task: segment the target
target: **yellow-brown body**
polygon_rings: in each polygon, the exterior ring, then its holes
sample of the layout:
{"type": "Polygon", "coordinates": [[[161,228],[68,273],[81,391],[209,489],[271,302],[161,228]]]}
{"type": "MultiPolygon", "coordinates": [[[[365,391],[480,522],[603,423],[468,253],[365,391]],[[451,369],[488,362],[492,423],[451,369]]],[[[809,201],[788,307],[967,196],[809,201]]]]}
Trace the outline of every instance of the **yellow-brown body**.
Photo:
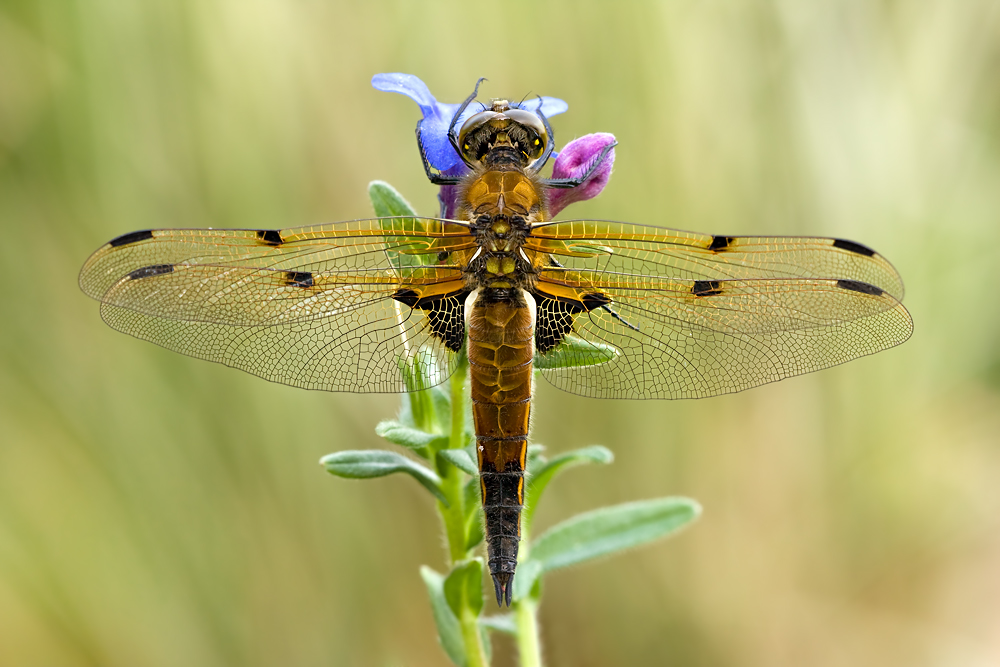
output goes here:
{"type": "Polygon", "coordinates": [[[529,292],[534,282],[534,271],[521,249],[531,225],[544,219],[544,198],[535,180],[514,165],[500,161],[469,177],[464,185],[462,201],[465,217],[476,225],[480,251],[466,274],[467,287],[472,294],[467,303],[468,356],[470,361],[471,389],[490,571],[497,587],[497,596],[510,600],[510,587],[516,565],[520,532],[520,516],[524,498],[524,478],[532,385],[532,362],[534,354],[534,302],[529,292]]]}
{"type": "Polygon", "coordinates": [[[524,495],[524,476],[532,385],[533,331],[532,313],[524,299],[492,301],[481,291],[468,316],[468,352],[470,364],[471,388],[483,506],[485,511],[489,569],[504,590],[507,586],[516,567],[520,529],[520,516],[524,495]]]}

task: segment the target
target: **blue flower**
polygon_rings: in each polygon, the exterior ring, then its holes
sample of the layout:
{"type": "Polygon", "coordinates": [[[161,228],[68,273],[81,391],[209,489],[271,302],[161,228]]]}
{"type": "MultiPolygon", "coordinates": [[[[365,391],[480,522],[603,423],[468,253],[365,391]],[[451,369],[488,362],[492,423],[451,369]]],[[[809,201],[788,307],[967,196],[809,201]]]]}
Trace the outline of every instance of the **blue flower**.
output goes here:
{"type": "MultiPolygon", "coordinates": [[[[423,148],[431,165],[445,175],[458,176],[468,172],[468,168],[455,151],[448,138],[448,129],[460,104],[447,104],[438,102],[419,78],[413,75],[398,73],[376,74],[372,80],[373,87],[381,91],[400,93],[411,98],[420,106],[423,116],[419,124],[423,148]]],[[[556,179],[580,177],[587,173],[606,147],[615,143],[615,137],[609,133],[587,134],[566,144],[561,153],[553,152],[554,161],[552,177],[556,179]]],[[[574,188],[550,190],[547,194],[549,213],[552,217],[571,203],[592,198],[601,192],[610,179],[615,154],[612,148],[587,180],[574,188]]],[[[568,106],[562,99],[541,97],[513,105],[533,112],[539,108],[547,118],[567,111],[568,106]]],[[[452,218],[456,214],[458,186],[443,185],[439,193],[445,218],[452,218]]],[[[469,116],[481,110],[480,106],[470,104],[455,125],[459,128],[469,116]]]]}
{"type": "MultiPolygon", "coordinates": [[[[450,124],[460,105],[441,103],[437,101],[423,82],[414,75],[399,73],[384,73],[375,75],[372,79],[372,86],[380,91],[401,93],[414,100],[420,107],[424,117],[419,123],[427,158],[433,167],[442,172],[448,172],[460,164],[464,168],[457,173],[465,173],[464,163],[451,145],[447,135],[450,124]]],[[[563,100],[549,97],[541,97],[541,112],[548,118],[567,111],[568,105],[563,100]]],[[[479,105],[470,104],[462,115],[457,124],[459,128],[468,117],[481,110],[479,105]]],[[[538,97],[513,106],[533,111],[539,108],[538,97]]]]}

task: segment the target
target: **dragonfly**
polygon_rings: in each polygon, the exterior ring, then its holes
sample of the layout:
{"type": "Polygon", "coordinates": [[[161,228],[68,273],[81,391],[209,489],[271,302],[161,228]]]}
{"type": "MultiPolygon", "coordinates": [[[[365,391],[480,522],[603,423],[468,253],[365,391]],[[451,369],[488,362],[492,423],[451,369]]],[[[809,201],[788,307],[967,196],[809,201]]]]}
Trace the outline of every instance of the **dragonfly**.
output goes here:
{"type": "Polygon", "coordinates": [[[471,115],[464,114],[477,95],[479,83],[449,123],[447,138],[466,166],[463,175],[451,175],[431,167],[417,131],[425,171],[433,183],[457,188],[457,204],[451,217],[382,217],[287,229],[166,229],[135,231],[110,240],[87,260],[78,279],[84,292],[101,303],[101,316],[112,328],[183,354],[231,366],[274,382],[307,389],[366,393],[420,391],[444,382],[468,359],[488,559],[498,605],[510,605],[518,552],[533,372],[564,392],[604,399],[696,399],[730,393],[826,368],[901,344],[913,332],[900,275],[884,257],[862,243],[838,238],[710,235],[639,224],[596,220],[552,220],[547,207],[552,192],[584,184],[606,156],[611,144],[577,178],[543,178],[540,171],[554,150],[554,133],[540,106],[534,112],[500,99],[471,115]],[[400,370],[420,367],[419,375],[400,370]]]}

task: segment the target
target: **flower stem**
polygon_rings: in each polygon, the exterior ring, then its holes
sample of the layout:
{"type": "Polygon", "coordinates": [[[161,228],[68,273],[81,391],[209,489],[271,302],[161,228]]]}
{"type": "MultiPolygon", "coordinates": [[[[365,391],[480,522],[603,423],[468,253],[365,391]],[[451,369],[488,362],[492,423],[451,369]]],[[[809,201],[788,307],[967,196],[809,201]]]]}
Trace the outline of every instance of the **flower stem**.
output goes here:
{"type": "MultiPolygon", "coordinates": [[[[514,611],[517,635],[517,643],[521,667],[542,667],[542,663],[539,628],[537,614],[539,599],[536,591],[531,591],[526,596],[515,601],[514,606],[514,611]]],[[[522,519],[520,548],[519,549],[519,562],[525,562],[528,558],[530,546],[531,518],[530,514],[522,519]]]]}
{"type": "Polygon", "coordinates": [[[542,667],[537,615],[537,600],[529,596],[514,603],[517,631],[517,642],[521,667],[542,667]]]}
{"type": "Polygon", "coordinates": [[[466,654],[468,667],[488,667],[488,662],[486,658],[477,618],[473,611],[466,606],[463,606],[461,616],[459,620],[466,654]]]}
{"type": "MultiPolygon", "coordinates": [[[[463,501],[462,478],[459,470],[451,465],[439,466],[442,477],[442,488],[449,501],[448,507],[439,501],[438,508],[444,523],[448,543],[450,566],[467,557],[466,543],[467,539],[463,501]]],[[[465,383],[467,368],[467,364],[461,364],[450,379],[451,419],[448,448],[461,448],[464,444],[465,383]]]]}
{"type": "MultiPolygon", "coordinates": [[[[453,567],[468,556],[463,486],[463,481],[460,471],[453,465],[438,466],[442,481],[441,487],[450,505],[438,502],[438,509],[444,524],[448,545],[449,566],[453,567]]],[[[462,362],[450,379],[451,416],[448,448],[456,449],[465,446],[465,409],[466,403],[465,388],[468,366],[462,362]]],[[[468,606],[464,597],[458,618],[468,667],[488,667],[476,612],[468,606]]]]}

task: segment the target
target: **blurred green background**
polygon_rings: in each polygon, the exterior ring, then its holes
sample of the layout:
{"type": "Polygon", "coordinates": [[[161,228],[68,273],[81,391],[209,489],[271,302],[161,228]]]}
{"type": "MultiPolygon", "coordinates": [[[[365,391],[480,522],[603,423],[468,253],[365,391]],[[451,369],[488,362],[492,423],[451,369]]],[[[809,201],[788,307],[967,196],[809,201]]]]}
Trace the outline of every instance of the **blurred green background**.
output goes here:
{"type": "MultiPolygon", "coordinates": [[[[865,0],[623,3],[322,2],[317,0],[1,0],[0,10],[0,665],[329,665],[394,667],[444,664],[417,567],[444,568],[431,496],[407,478],[352,483],[326,475],[316,461],[333,450],[382,446],[372,428],[397,410],[398,397],[319,394],[273,385],[233,370],[176,355],[111,331],[75,283],[87,255],[116,234],[149,227],[288,227],[368,216],[367,182],[387,179],[426,214],[436,213],[435,190],[423,177],[412,131],[419,114],[413,102],[369,88],[374,72],[419,74],[442,101],[459,101],[483,75],[485,97],[539,93],[564,98],[571,111],[553,120],[559,143],[595,130],[618,136],[616,172],[604,195],[563,215],[600,217],[719,233],[825,234],[860,240],[890,257],[905,278],[916,332],[905,346],[827,371],[728,397],[674,403],[595,401],[563,394],[539,382],[533,436],[554,452],[600,442],[618,454],[613,467],[576,470],[554,484],[538,516],[539,530],[580,510],[635,499],[683,493],[704,503],[703,520],[672,541],[549,577],[541,618],[546,655],[551,666],[666,665],[719,666],[998,665],[1000,655],[1000,3],[983,0],[906,2],[865,0]]],[[[513,645],[499,638],[496,665],[516,665],[513,645]]]]}

